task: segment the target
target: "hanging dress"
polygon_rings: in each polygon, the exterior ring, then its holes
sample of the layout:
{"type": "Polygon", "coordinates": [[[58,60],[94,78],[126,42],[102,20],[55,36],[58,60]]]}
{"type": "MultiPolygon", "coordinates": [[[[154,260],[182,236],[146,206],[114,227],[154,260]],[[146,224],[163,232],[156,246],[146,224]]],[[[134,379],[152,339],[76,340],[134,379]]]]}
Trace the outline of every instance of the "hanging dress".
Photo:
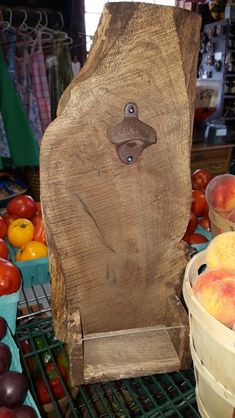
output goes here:
{"type": "Polygon", "coordinates": [[[33,134],[28,122],[28,120],[8,72],[8,69],[3,56],[1,48],[0,49],[0,109],[3,119],[8,141],[12,163],[15,167],[30,166],[38,166],[39,162],[39,151],[33,134]]]}
{"type": "Polygon", "coordinates": [[[37,100],[34,94],[32,83],[32,69],[30,63],[30,55],[27,47],[22,47],[22,54],[20,57],[16,56],[16,89],[22,102],[25,111],[28,116],[31,127],[35,137],[38,144],[40,144],[43,133],[41,123],[38,106],[37,100]]]}
{"type": "Polygon", "coordinates": [[[37,101],[42,130],[44,134],[47,127],[51,121],[51,117],[50,98],[47,77],[43,49],[42,51],[42,46],[40,37],[38,37],[34,45],[30,54],[31,65],[32,73],[32,85],[35,97],[37,101]]]}

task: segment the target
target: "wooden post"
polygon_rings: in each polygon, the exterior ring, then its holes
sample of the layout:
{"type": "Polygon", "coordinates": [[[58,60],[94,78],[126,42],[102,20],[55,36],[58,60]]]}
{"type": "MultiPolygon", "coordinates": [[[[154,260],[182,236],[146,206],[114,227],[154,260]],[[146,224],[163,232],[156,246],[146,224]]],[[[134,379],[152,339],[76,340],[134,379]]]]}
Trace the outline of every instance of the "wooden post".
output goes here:
{"type": "Polygon", "coordinates": [[[58,337],[67,342],[70,350],[72,379],[74,383],[92,382],[176,370],[186,366],[188,362],[188,325],[187,316],[179,300],[182,276],[186,261],[184,252],[178,245],[186,229],[189,218],[191,199],[190,160],[200,22],[199,15],[180,9],[141,3],[123,3],[106,4],[87,62],[81,72],[64,93],[59,106],[57,119],[49,126],[42,141],[41,156],[41,196],[48,243],[52,286],[52,308],[55,331],[58,337]]]}

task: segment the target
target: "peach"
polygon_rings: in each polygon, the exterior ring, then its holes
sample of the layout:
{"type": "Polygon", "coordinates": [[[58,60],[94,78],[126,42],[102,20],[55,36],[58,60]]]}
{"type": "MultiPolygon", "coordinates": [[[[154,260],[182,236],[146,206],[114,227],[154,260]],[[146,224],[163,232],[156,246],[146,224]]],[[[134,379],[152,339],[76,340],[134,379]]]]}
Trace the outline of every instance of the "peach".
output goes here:
{"type": "Polygon", "coordinates": [[[207,267],[210,269],[214,269],[221,268],[230,270],[235,272],[235,231],[228,231],[230,232],[225,232],[214,237],[207,247],[206,260],[207,267]]]}
{"type": "Polygon", "coordinates": [[[226,212],[230,211],[235,208],[235,176],[228,174],[223,174],[225,175],[220,175],[213,178],[208,185],[205,192],[207,201],[209,205],[210,209],[220,212],[226,212]]]}
{"type": "Polygon", "coordinates": [[[213,316],[227,327],[232,328],[234,324],[235,320],[235,273],[228,270],[222,269],[216,270],[208,270],[199,275],[195,281],[193,285],[193,290],[197,298],[204,308],[213,316]]]}

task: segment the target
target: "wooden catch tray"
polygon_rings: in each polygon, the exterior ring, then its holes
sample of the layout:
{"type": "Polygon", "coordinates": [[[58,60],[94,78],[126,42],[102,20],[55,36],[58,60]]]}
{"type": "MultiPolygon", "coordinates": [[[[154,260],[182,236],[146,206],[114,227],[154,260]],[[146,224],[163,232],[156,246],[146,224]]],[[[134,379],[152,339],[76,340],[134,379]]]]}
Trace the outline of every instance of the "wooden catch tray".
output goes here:
{"type": "Polygon", "coordinates": [[[104,381],[109,380],[111,375],[113,379],[119,379],[127,376],[146,375],[154,373],[163,373],[182,369],[191,365],[191,358],[189,352],[189,343],[188,338],[189,332],[188,317],[181,303],[177,297],[170,298],[167,314],[164,324],[153,327],[123,330],[114,332],[105,333],[89,334],[84,337],[83,341],[85,365],[84,370],[84,383],[104,381]]]}

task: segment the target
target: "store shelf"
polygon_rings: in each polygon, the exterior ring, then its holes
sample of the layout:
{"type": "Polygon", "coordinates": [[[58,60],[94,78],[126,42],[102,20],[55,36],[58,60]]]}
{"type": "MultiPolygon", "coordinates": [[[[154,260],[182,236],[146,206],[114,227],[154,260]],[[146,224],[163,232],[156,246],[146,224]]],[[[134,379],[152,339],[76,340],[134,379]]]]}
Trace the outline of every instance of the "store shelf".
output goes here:
{"type": "MultiPolygon", "coordinates": [[[[51,318],[49,317],[35,319],[35,315],[22,317],[24,321],[30,320],[18,326],[16,336],[17,345],[21,347],[22,363],[30,382],[31,391],[43,417],[47,415],[38,400],[35,383],[36,379],[34,373],[32,376],[32,360],[37,363],[37,368],[47,387],[52,404],[47,404],[46,409],[50,411],[54,410],[53,415],[49,415],[57,418],[68,417],[98,418],[115,417],[121,418],[130,417],[171,417],[194,418],[199,417],[196,405],[194,388],[195,384],[194,377],[192,370],[175,373],[163,374],[103,383],[76,387],[75,391],[70,389],[68,384],[63,381],[59,372],[60,381],[65,393],[65,398],[60,401],[56,401],[50,389],[45,370],[44,355],[48,354],[58,373],[57,355],[59,350],[67,355],[63,344],[54,337],[51,318]],[[32,351],[27,353],[23,353],[21,342],[27,338],[32,351]],[[39,337],[44,342],[44,346],[39,349],[35,343],[39,337]]],[[[40,305],[44,299],[32,298],[32,304],[36,300],[40,305]]]]}

